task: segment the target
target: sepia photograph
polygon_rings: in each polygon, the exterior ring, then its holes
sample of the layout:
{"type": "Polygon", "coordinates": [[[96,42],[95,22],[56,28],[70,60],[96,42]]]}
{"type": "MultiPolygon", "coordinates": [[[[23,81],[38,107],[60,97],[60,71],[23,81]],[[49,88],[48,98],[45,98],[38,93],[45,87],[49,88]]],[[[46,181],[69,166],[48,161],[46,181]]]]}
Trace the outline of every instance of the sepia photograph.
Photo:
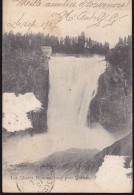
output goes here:
{"type": "Polygon", "coordinates": [[[80,192],[93,193],[131,193],[133,181],[132,176],[132,143],[132,33],[132,0],[3,0],[3,21],[2,44],[2,97],[3,95],[2,124],[2,192],[33,193],[51,193],[56,192],[63,193],[76,193],[80,192]]]}

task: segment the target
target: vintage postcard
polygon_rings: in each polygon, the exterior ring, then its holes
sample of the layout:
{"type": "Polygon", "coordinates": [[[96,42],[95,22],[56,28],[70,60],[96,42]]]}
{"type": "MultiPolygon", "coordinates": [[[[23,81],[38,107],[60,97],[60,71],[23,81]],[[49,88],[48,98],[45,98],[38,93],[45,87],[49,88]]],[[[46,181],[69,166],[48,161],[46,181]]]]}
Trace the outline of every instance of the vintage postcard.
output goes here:
{"type": "Polygon", "coordinates": [[[28,192],[34,193],[73,192],[102,193],[132,192],[132,81],[132,0],[3,0],[3,33],[2,52],[3,64],[2,68],[3,82],[3,107],[2,154],[2,187],[3,192],[28,192]]]}

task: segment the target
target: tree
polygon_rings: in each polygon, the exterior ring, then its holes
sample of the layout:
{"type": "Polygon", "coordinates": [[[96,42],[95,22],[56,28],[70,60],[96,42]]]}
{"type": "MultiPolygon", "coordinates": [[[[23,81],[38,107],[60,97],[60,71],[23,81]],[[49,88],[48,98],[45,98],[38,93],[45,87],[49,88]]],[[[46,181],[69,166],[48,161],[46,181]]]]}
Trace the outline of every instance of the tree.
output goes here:
{"type": "Polygon", "coordinates": [[[65,51],[66,53],[70,53],[71,44],[71,40],[69,36],[66,36],[65,39],[64,45],[65,51]]]}
{"type": "Polygon", "coordinates": [[[119,39],[118,46],[122,46],[123,44],[123,40],[120,36],[119,39]]]}
{"type": "Polygon", "coordinates": [[[89,36],[88,43],[90,49],[92,46],[92,41],[90,37],[89,36]]]}
{"type": "Polygon", "coordinates": [[[127,38],[125,36],[124,41],[124,45],[127,45],[127,38]]]}
{"type": "Polygon", "coordinates": [[[79,37],[78,35],[78,43],[79,53],[84,53],[85,43],[85,33],[83,31],[79,37]]]}

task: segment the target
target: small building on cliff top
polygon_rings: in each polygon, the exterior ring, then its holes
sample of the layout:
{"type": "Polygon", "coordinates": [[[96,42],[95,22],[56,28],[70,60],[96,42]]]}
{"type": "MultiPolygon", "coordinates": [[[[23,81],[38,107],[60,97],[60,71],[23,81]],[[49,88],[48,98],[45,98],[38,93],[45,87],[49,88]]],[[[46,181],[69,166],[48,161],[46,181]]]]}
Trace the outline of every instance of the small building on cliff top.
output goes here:
{"type": "Polygon", "coordinates": [[[41,48],[44,55],[44,56],[49,58],[52,54],[52,47],[50,46],[42,46],[41,48]]]}

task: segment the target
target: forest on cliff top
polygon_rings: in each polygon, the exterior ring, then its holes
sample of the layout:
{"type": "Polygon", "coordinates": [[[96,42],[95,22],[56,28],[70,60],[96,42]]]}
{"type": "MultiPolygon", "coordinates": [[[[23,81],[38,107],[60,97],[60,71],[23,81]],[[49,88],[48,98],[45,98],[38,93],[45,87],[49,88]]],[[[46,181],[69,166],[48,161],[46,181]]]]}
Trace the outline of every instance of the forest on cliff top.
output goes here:
{"type": "Polygon", "coordinates": [[[68,54],[77,54],[88,55],[93,54],[104,55],[107,63],[107,68],[105,72],[100,76],[99,81],[98,90],[96,95],[92,101],[89,110],[87,121],[89,125],[98,122],[108,130],[114,132],[119,131],[123,132],[131,129],[131,109],[132,75],[131,76],[132,68],[132,36],[128,36],[123,39],[120,36],[118,42],[113,49],[109,49],[109,43],[106,42],[103,44],[93,40],[89,37],[86,37],[83,31],[80,36],[76,37],[71,37],[67,36],[64,38],[59,39],[55,36],[45,35],[40,33],[36,34],[26,34],[22,35],[21,33],[13,34],[13,32],[3,33],[3,70],[3,92],[9,92],[17,94],[22,93],[33,92],[38,99],[43,103],[44,111],[38,116],[33,116],[34,114],[29,115],[33,120],[33,128],[36,133],[38,133],[37,127],[40,126],[40,132],[47,131],[47,105],[49,86],[49,81],[48,60],[43,55],[41,50],[41,46],[51,46],[53,50],[53,54],[57,53],[68,54]],[[40,122],[42,117],[45,118],[45,127],[42,127],[44,123],[40,122]]]}

